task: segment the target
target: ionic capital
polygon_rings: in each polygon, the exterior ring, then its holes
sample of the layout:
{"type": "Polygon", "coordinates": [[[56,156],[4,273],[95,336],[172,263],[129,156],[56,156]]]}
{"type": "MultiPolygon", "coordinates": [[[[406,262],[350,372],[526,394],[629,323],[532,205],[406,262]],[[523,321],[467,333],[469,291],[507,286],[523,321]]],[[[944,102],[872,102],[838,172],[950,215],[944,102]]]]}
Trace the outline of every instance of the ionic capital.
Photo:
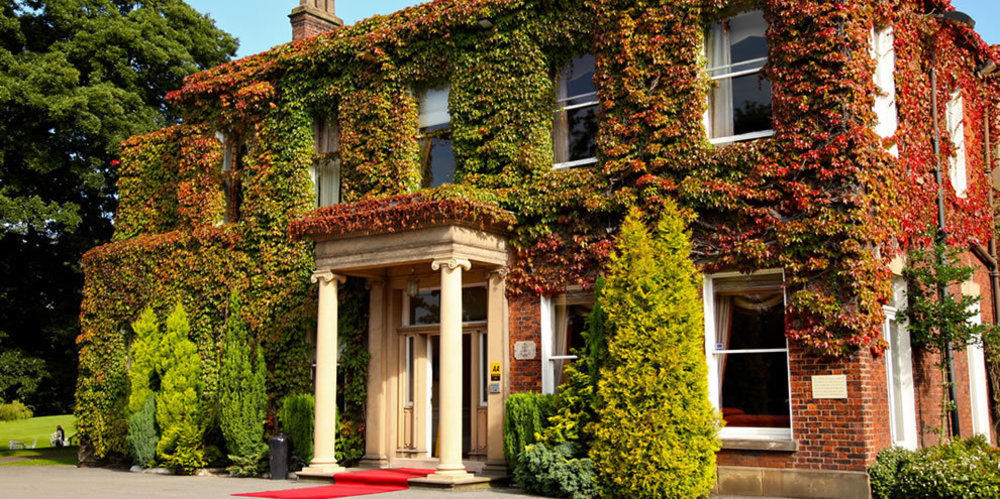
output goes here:
{"type": "Polygon", "coordinates": [[[490,280],[495,279],[501,281],[505,280],[509,273],[510,272],[508,267],[498,267],[488,272],[487,275],[490,280]]]}
{"type": "Polygon", "coordinates": [[[311,277],[311,282],[314,283],[320,282],[322,286],[328,284],[335,280],[339,283],[343,283],[347,280],[345,275],[337,274],[330,270],[315,270],[311,277]]]}
{"type": "Polygon", "coordinates": [[[451,258],[449,259],[444,259],[434,260],[431,265],[432,270],[436,271],[446,266],[451,270],[454,270],[459,267],[468,272],[471,268],[471,261],[464,259],[451,258]]]}

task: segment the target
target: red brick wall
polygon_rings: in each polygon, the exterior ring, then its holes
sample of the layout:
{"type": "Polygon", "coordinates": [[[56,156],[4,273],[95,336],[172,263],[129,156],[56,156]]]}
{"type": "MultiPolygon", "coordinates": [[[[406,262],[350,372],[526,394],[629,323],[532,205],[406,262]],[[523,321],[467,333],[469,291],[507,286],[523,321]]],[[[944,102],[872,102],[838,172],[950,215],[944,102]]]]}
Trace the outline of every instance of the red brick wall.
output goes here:
{"type": "Polygon", "coordinates": [[[808,353],[800,346],[789,344],[789,355],[793,435],[798,445],[796,452],[722,450],[718,456],[718,465],[863,471],[874,459],[878,451],[890,444],[885,363],[882,357],[874,357],[867,351],[857,353],[846,359],[821,358],[808,353]],[[812,399],[811,375],[844,374],[847,378],[847,399],[812,399]]]}
{"type": "Polygon", "coordinates": [[[326,20],[311,15],[305,12],[301,12],[290,16],[292,28],[292,39],[297,40],[317,35],[317,34],[331,30],[338,26],[326,20]]]}
{"type": "Polygon", "coordinates": [[[509,299],[509,338],[510,380],[510,392],[541,391],[540,297],[536,295],[524,295],[509,299]],[[536,349],[535,360],[517,360],[514,356],[514,344],[520,341],[531,341],[535,343],[536,349]]]}

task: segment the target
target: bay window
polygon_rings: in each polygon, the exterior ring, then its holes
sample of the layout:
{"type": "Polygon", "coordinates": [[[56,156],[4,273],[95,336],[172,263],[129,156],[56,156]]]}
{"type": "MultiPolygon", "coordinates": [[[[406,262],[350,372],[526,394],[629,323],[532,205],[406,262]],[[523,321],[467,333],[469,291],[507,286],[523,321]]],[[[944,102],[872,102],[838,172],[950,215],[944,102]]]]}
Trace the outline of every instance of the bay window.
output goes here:
{"type": "Polygon", "coordinates": [[[760,10],[743,13],[719,23],[711,25],[708,30],[706,48],[708,63],[708,74],[715,84],[709,95],[709,108],[705,118],[710,143],[719,145],[774,135],[771,124],[771,83],[764,77],[762,70],[767,61],[768,51],[766,36],[767,24],[760,10]]]}
{"type": "Polygon", "coordinates": [[[452,147],[451,136],[450,116],[448,108],[448,101],[450,88],[448,86],[424,91],[418,100],[419,114],[419,132],[420,154],[424,187],[434,187],[447,183],[454,183],[455,168],[456,164],[452,147]]]}
{"type": "Polygon", "coordinates": [[[791,422],[788,351],[784,327],[784,302],[782,271],[760,271],[751,275],[728,273],[707,276],[704,281],[705,347],[709,371],[709,395],[712,402],[721,413],[726,424],[719,435],[724,438],[752,438],[791,439],[791,422]]]}
{"type": "Polygon", "coordinates": [[[592,164],[596,164],[596,144],[598,100],[594,80],[595,61],[593,55],[585,55],[572,58],[570,62],[559,74],[556,85],[556,95],[557,107],[553,127],[554,168],[559,169],[592,164]]]}

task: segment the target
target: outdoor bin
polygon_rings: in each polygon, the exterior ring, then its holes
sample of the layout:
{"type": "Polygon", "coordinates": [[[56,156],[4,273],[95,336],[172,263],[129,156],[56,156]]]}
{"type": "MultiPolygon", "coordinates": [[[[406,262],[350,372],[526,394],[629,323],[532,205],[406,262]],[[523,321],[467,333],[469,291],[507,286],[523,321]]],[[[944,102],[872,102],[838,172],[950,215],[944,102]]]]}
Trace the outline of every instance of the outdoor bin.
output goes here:
{"type": "Polygon", "coordinates": [[[270,455],[270,468],[271,478],[275,480],[282,480],[287,478],[288,472],[288,459],[289,441],[288,436],[282,433],[277,433],[269,439],[270,455]]]}

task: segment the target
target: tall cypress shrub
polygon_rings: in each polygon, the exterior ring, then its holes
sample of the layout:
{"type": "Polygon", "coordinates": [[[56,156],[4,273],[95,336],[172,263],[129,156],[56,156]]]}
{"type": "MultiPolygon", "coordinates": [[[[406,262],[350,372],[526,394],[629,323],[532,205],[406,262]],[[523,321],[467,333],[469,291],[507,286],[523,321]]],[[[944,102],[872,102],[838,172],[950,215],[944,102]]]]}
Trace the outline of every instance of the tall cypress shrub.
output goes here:
{"type": "Polygon", "coordinates": [[[156,396],[156,419],[162,433],[157,446],[157,453],[168,467],[183,472],[187,472],[204,465],[203,431],[204,421],[203,409],[200,402],[200,390],[201,360],[196,346],[189,338],[190,327],[187,314],[179,302],[167,319],[164,333],[160,342],[159,359],[162,375],[160,391],[156,396]]]}
{"type": "Polygon", "coordinates": [[[667,205],[653,233],[644,226],[641,213],[634,208],[625,220],[618,238],[616,252],[611,259],[601,301],[612,328],[605,364],[600,371],[597,399],[599,421],[594,426],[594,441],[590,454],[598,471],[598,482],[604,495],[622,497],[706,497],[714,482],[719,420],[708,399],[707,368],[703,352],[703,321],[699,289],[700,277],[689,257],[691,248],[683,220],[674,205],[667,205]]]}
{"type": "Polygon", "coordinates": [[[314,430],[314,413],[315,403],[313,394],[294,394],[285,398],[279,411],[278,416],[284,432],[289,435],[293,452],[303,464],[308,464],[313,456],[314,430]]]}
{"type": "Polygon", "coordinates": [[[220,424],[223,436],[229,451],[229,457],[233,464],[231,471],[238,475],[251,475],[257,472],[266,447],[263,441],[265,413],[267,404],[266,375],[262,349],[252,344],[247,325],[242,316],[242,307],[237,292],[232,292],[229,301],[229,313],[226,321],[220,370],[220,424]]]}
{"type": "Polygon", "coordinates": [[[154,390],[158,389],[159,381],[159,353],[161,338],[160,326],[154,310],[147,307],[136,321],[132,323],[132,329],[135,336],[130,347],[131,364],[128,373],[130,388],[127,410],[128,417],[127,422],[128,432],[126,439],[128,450],[134,464],[145,467],[154,464],[157,444],[159,437],[156,431],[154,390]]]}

